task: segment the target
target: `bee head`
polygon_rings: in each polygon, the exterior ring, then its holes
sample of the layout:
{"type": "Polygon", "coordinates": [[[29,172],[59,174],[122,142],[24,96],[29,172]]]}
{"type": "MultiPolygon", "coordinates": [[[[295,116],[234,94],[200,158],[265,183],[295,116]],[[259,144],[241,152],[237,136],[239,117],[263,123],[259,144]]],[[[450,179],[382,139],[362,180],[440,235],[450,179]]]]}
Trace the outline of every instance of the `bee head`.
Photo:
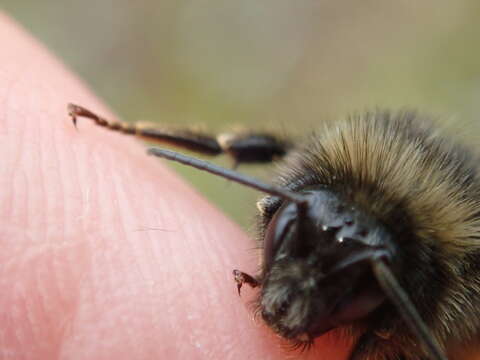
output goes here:
{"type": "Polygon", "coordinates": [[[386,297],[378,283],[371,267],[372,260],[380,258],[390,263],[394,260],[395,249],[390,234],[383,225],[361,210],[344,201],[332,191],[318,187],[301,190],[307,201],[302,205],[286,201],[276,211],[267,226],[264,237],[264,269],[259,307],[262,316],[268,325],[285,338],[301,341],[309,341],[333,328],[362,319],[382,304],[386,297]]]}

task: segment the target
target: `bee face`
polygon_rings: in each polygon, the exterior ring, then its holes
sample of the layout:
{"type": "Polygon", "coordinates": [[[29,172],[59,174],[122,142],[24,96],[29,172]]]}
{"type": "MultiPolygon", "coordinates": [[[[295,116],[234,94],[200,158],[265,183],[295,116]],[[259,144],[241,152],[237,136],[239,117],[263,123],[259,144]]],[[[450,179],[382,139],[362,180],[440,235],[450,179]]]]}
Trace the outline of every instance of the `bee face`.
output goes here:
{"type": "Polygon", "coordinates": [[[261,296],[258,303],[259,311],[267,324],[284,337],[298,341],[309,341],[342,324],[349,324],[364,317],[383,303],[385,297],[374,278],[368,262],[373,258],[391,261],[396,251],[389,235],[381,225],[361,211],[347,204],[332,192],[321,187],[314,189],[310,188],[301,192],[307,199],[303,207],[290,203],[283,203],[269,222],[265,235],[264,265],[261,296]]]}
{"type": "Polygon", "coordinates": [[[188,131],[176,132],[112,123],[79,106],[69,105],[71,117],[84,116],[109,129],[193,150],[206,155],[229,154],[236,163],[269,161],[286,154],[280,165],[277,180],[271,185],[197,159],[159,148],[150,149],[149,153],[204,170],[269,194],[259,204],[259,239],[262,250],[262,269],[258,275],[252,276],[237,270],[233,271],[239,292],[244,283],[258,288],[257,309],[266,323],[278,334],[294,343],[309,344],[317,337],[332,329],[345,329],[357,341],[351,355],[352,360],[377,359],[446,359],[444,353],[475,346],[480,334],[480,176],[478,172],[478,157],[472,152],[444,137],[424,119],[413,113],[374,112],[325,126],[302,141],[282,140],[268,134],[251,133],[217,137],[188,131]]]}

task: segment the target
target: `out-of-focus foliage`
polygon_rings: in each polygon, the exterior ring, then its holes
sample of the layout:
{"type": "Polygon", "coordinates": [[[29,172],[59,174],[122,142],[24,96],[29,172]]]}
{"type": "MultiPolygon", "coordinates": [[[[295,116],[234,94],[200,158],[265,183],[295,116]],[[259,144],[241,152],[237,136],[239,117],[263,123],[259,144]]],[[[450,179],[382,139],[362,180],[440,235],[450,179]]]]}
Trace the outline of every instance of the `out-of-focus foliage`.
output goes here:
{"type": "MultiPolygon", "coordinates": [[[[2,0],[3,8],[52,49],[90,85],[123,119],[156,121],[180,125],[203,124],[214,132],[238,126],[272,128],[284,133],[297,134],[323,120],[344,116],[350,112],[374,107],[413,108],[440,116],[449,121],[448,126],[476,143],[474,134],[479,132],[480,90],[480,27],[478,23],[480,4],[477,0],[374,1],[266,0],[227,1],[223,0],[148,0],[136,2],[124,0],[56,0],[32,1],[2,0]]],[[[242,224],[246,224],[254,210],[253,203],[258,194],[190,169],[178,168],[197,187],[242,224]]],[[[264,170],[243,167],[242,171],[265,177],[264,170]]]]}

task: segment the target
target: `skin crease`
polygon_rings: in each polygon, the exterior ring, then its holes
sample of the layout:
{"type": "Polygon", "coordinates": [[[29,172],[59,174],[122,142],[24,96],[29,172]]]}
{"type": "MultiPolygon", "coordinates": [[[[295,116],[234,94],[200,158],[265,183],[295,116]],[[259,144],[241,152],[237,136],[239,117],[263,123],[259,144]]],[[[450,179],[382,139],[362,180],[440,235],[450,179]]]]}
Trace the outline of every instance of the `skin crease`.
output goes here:
{"type": "Polygon", "coordinates": [[[85,87],[41,46],[4,15],[0,15],[0,42],[3,46],[0,61],[0,143],[2,158],[0,165],[0,218],[3,222],[0,231],[0,359],[276,359],[345,359],[349,347],[327,336],[317,340],[315,346],[307,354],[285,351],[280,340],[259,321],[254,322],[247,302],[255,292],[246,288],[241,298],[237,294],[231,271],[234,267],[254,274],[258,256],[251,250],[255,245],[242,231],[169,170],[160,160],[146,156],[144,146],[131,138],[107,131],[80,119],[78,132],[73,126],[66,110],[67,102],[75,102],[106,116],[114,117],[85,87]]]}

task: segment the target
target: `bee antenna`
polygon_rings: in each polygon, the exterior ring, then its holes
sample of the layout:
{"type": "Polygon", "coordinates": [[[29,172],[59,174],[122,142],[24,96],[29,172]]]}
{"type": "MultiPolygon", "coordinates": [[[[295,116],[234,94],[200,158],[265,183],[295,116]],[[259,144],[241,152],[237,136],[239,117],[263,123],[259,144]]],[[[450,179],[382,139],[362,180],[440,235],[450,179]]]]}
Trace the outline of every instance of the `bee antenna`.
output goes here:
{"type": "Polygon", "coordinates": [[[154,147],[148,149],[148,154],[174,161],[199,169],[227,179],[246,186],[284,199],[300,205],[305,205],[307,201],[306,197],[292,191],[274,186],[275,185],[266,184],[252,177],[244,175],[235,171],[220,167],[212,163],[192,157],[184,155],[174,151],[154,147]]]}
{"type": "Polygon", "coordinates": [[[376,259],[372,261],[373,271],[378,282],[388,297],[394,304],[401,315],[412,331],[424,344],[432,359],[437,360],[448,360],[435,339],[430,333],[428,328],[420,316],[418,312],[405,291],[401,286],[389,267],[382,259],[376,259]]]}

